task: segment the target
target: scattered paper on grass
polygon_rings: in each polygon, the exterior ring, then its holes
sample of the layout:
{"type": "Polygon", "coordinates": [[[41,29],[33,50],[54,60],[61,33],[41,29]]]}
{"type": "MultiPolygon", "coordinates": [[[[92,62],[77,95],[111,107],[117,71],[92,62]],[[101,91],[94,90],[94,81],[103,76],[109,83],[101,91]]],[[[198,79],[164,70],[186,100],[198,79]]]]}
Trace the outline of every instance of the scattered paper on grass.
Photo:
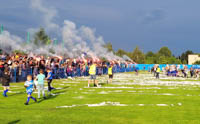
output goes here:
{"type": "Polygon", "coordinates": [[[133,89],[135,87],[83,87],[86,88],[96,88],[99,89],[97,88],[102,89],[133,89]]]}
{"type": "Polygon", "coordinates": [[[19,91],[8,91],[8,93],[22,93],[19,91]]]}
{"type": "MultiPolygon", "coordinates": [[[[125,106],[123,107],[130,106],[141,106],[139,107],[148,106],[152,106],[167,107],[173,107],[177,104],[122,104],[119,102],[113,102],[107,101],[109,102],[103,102],[95,104],[86,104],[78,105],[64,106],[59,106],[55,108],[66,108],[79,107],[84,106],[93,107],[108,106],[125,106]]],[[[182,103],[179,103],[176,105],[181,106],[182,106],[182,103]]]]}
{"type": "Polygon", "coordinates": [[[55,96],[65,94],[67,93],[52,93],[49,95],[55,96]]]}
{"type": "Polygon", "coordinates": [[[84,94],[89,94],[89,92],[81,92],[84,94]]]}
{"type": "Polygon", "coordinates": [[[120,93],[124,91],[121,90],[115,90],[111,91],[107,91],[110,93],[120,93]]]}
{"type": "Polygon", "coordinates": [[[102,91],[97,94],[108,94],[108,92],[104,91],[102,91]]]}
{"type": "Polygon", "coordinates": [[[166,95],[171,96],[176,94],[166,93],[162,93],[157,95],[166,95]]]}
{"type": "Polygon", "coordinates": [[[61,87],[55,89],[59,90],[63,89],[65,89],[61,87]]]}
{"type": "Polygon", "coordinates": [[[92,92],[96,90],[92,89],[91,90],[87,90],[91,92],[92,92]]]}
{"type": "Polygon", "coordinates": [[[138,91],[127,91],[131,93],[134,92],[134,93],[138,91]]]}
{"type": "Polygon", "coordinates": [[[158,106],[169,106],[166,104],[155,104],[158,106]]]}
{"type": "Polygon", "coordinates": [[[82,96],[78,96],[76,97],[72,97],[76,99],[82,99],[86,97],[82,96]]]}
{"type": "Polygon", "coordinates": [[[83,106],[93,107],[106,106],[129,106],[126,104],[120,104],[120,102],[113,102],[107,101],[109,102],[103,102],[95,104],[88,104],[78,105],[64,106],[59,106],[55,108],[69,108],[83,106]]]}
{"type": "Polygon", "coordinates": [[[182,103],[178,103],[179,106],[182,106],[182,103]]]}

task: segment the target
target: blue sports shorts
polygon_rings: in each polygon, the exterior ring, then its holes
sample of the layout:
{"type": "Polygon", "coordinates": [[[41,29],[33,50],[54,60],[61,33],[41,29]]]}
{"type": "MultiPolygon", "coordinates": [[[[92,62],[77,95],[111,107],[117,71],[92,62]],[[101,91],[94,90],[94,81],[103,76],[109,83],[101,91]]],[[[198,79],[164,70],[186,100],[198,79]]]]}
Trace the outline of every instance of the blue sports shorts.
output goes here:
{"type": "Polygon", "coordinates": [[[27,92],[27,95],[30,95],[34,92],[27,92]]]}

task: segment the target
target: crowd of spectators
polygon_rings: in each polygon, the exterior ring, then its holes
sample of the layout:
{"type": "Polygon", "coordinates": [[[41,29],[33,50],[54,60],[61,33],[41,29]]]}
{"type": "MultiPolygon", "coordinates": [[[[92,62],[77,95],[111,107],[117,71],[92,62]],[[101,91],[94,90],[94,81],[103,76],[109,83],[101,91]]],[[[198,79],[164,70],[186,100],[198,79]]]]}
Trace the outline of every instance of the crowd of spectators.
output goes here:
{"type": "Polygon", "coordinates": [[[43,69],[46,75],[46,71],[47,69],[51,69],[53,73],[54,77],[54,79],[65,78],[71,78],[83,76],[88,76],[89,74],[89,65],[90,67],[92,61],[96,63],[97,65],[97,75],[100,75],[107,74],[108,67],[111,63],[113,65],[113,69],[115,73],[118,72],[137,71],[137,69],[132,62],[124,62],[126,61],[121,62],[117,60],[112,61],[108,61],[99,59],[87,58],[68,58],[57,56],[46,57],[37,55],[32,55],[12,54],[0,54],[0,77],[5,68],[9,68],[10,72],[10,77],[13,82],[17,82],[26,80],[26,76],[31,74],[34,78],[39,72],[39,70],[43,69]]]}

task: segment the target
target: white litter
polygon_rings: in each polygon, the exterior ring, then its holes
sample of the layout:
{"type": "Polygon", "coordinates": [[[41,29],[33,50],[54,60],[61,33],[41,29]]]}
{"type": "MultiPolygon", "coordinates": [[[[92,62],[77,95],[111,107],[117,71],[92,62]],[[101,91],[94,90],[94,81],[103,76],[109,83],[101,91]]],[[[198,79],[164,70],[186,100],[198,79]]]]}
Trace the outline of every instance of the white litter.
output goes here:
{"type": "Polygon", "coordinates": [[[69,108],[83,106],[93,107],[106,106],[129,106],[125,104],[121,104],[118,102],[113,102],[107,101],[109,102],[103,102],[96,104],[87,104],[79,105],[65,106],[59,106],[55,108],[69,108]]]}
{"type": "Polygon", "coordinates": [[[97,94],[108,94],[108,92],[102,91],[97,94]]]}
{"type": "Polygon", "coordinates": [[[169,106],[166,104],[155,104],[158,106],[169,106]]]}
{"type": "Polygon", "coordinates": [[[79,99],[83,99],[85,97],[83,96],[76,96],[78,97],[74,97],[72,98],[79,99]]]}
{"type": "Polygon", "coordinates": [[[178,103],[179,106],[182,106],[182,103],[178,103]]]}
{"type": "MultiPolygon", "coordinates": [[[[64,106],[59,106],[55,108],[68,108],[77,107],[84,106],[93,107],[108,106],[141,106],[139,107],[146,106],[156,106],[165,107],[169,106],[173,107],[176,105],[174,104],[122,104],[119,102],[113,102],[107,101],[109,102],[103,102],[95,104],[86,104],[78,105],[64,106]]],[[[180,106],[183,104],[179,103],[178,102],[178,106],[180,106]]]]}
{"type": "Polygon", "coordinates": [[[55,88],[58,90],[65,89],[63,88],[55,88]]]}

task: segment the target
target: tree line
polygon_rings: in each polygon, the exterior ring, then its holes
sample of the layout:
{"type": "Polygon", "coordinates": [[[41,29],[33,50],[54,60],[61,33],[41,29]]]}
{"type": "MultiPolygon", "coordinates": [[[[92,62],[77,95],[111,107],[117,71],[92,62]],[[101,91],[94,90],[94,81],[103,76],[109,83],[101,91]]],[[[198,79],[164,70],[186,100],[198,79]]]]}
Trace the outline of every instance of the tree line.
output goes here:
{"type": "MultiPolygon", "coordinates": [[[[139,64],[187,64],[188,62],[188,55],[190,54],[194,54],[194,52],[190,50],[188,50],[184,52],[179,56],[176,57],[171,51],[168,47],[165,46],[161,48],[156,52],[148,51],[150,52],[144,53],[137,45],[136,47],[132,52],[128,52],[122,49],[118,49],[117,51],[114,51],[111,43],[109,42],[104,46],[109,52],[113,52],[116,55],[122,57],[125,55],[127,56],[135,62],[139,64]]],[[[200,62],[197,62],[193,64],[200,64],[200,62]]]]}

